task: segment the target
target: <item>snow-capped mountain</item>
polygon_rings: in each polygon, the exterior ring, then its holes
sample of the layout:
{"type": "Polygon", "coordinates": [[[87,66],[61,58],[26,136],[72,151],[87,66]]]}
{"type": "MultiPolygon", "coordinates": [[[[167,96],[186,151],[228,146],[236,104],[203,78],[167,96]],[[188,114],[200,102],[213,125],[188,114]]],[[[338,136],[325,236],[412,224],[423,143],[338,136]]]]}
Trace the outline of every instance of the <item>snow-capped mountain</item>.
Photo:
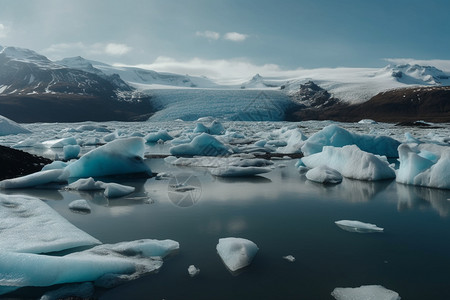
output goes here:
{"type": "Polygon", "coordinates": [[[81,70],[97,74],[100,73],[108,75],[112,75],[116,74],[131,85],[141,90],[156,88],[166,87],[198,88],[218,88],[220,86],[212,81],[205,77],[200,77],[167,73],[163,73],[145,69],[125,66],[114,66],[99,62],[89,60],[79,57],[72,58],[66,58],[56,63],[72,68],[81,70]]]}
{"type": "Polygon", "coordinates": [[[280,83],[276,81],[275,82],[271,82],[271,81],[267,79],[262,77],[260,74],[255,74],[249,81],[245,82],[241,85],[241,89],[259,89],[276,88],[280,87],[280,83]]]}

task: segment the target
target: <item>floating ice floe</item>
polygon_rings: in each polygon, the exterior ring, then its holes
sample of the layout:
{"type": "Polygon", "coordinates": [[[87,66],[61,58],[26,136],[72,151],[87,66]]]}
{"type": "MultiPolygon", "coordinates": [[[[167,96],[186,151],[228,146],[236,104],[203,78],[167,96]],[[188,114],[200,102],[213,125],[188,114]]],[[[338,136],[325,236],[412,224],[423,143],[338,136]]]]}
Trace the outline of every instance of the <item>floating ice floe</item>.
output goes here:
{"type": "Polygon", "coordinates": [[[63,169],[55,169],[51,170],[42,171],[38,172],[24,176],[11,179],[7,179],[0,182],[0,189],[10,189],[29,188],[38,186],[43,185],[54,182],[66,182],[68,177],[68,173],[63,169]]]}
{"type": "Polygon", "coordinates": [[[365,223],[359,221],[349,220],[339,220],[341,221],[336,221],[335,224],[342,229],[346,231],[360,233],[372,233],[383,232],[384,229],[376,226],[375,224],[365,223]]]}
{"type": "Polygon", "coordinates": [[[200,273],[200,269],[195,267],[194,265],[190,265],[188,268],[188,272],[191,277],[195,277],[196,276],[200,273]]]}
{"type": "Polygon", "coordinates": [[[260,167],[250,167],[230,166],[225,166],[227,167],[210,168],[210,173],[215,176],[224,177],[247,177],[270,172],[271,170],[270,168],[260,167]]]}
{"type": "Polygon", "coordinates": [[[70,297],[74,297],[84,299],[91,298],[94,294],[94,287],[93,283],[89,282],[82,283],[77,283],[69,284],[65,285],[58,289],[50,291],[44,294],[39,300],[48,300],[69,299],[70,297]]]}
{"type": "Polygon", "coordinates": [[[125,196],[134,192],[135,191],[135,187],[127,186],[115,183],[106,183],[102,185],[105,189],[104,194],[107,198],[116,198],[125,196]]]}
{"type": "Polygon", "coordinates": [[[91,212],[91,208],[86,200],[82,199],[78,199],[80,200],[75,200],[69,203],[68,208],[76,212],[85,213],[89,213],[91,212]]]}
{"type": "Polygon", "coordinates": [[[333,124],[324,128],[310,137],[301,148],[302,151],[305,156],[321,152],[324,147],[327,146],[342,147],[348,145],[357,145],[362,150],[374,154],[390,157],[398,157],[398,153],[397,149],[400,144],[401,143],[396,140],[386,136],[376,136],[352,133],[333,124]]]}
{"type": "Polygon", "coordinates": [[[224,263],[230,271],[234,272],[247,266],[250,265],[254,257],[259,249],[255,243],[247,239],[230,237],[228,238],[223,238],[219,239],[219,243],[216,247],[218,253],[224,263]]]}
{"type": "Polygon", "coordinates": [[[193,133],[207,133],[213,135],[223,135],[225,132],[225,130],[223,126],[219,121],[215,120],[208,126],[201,123],[197,123],[195,128],[194,129],[193,133]]]}
{"type": "Polygon", "coordinates": [[[203,133],[198,136],[194,137],[189,144],[183,144],[172,147],[169,150],[172,155],[179,156],[185,156],[183,155],[192,156],[196,156],[194,155],[203,156],[216,156],[230,154],[230,151],[228,147],[211,135],[206,133],[203,133]]]}
{"type": "Polygon", "coordinates": [[[327,166],[340,172],[344,177],[362,180],[366,180],[370,181],[395,178],[395,173],[394,169],[390,167],[386,158],[362,151],[355,145],[349,145],[341,148],[329,146],[324,146],[322,152],[317,153],[301,158],[302,163],[309,168],[314,168],[323,165],[325,161],[327,166]]]}
{"type": "Polygon", "coordinates": [[[294,256],[290,255],[286,255],[288,256],[283,256],[283,260],[284,259],[290,262],[295,262],[295,260],[296,260],[294,256]]]}
{"type": "Polygon", "coordinates": [[[67,160],[73,159],[77,158],[81,150],[81,147],[78,145],[67,145],[63,147],[64,159],[67,160]]]}
{"type": "Polygon", "coordinates": [[[369,285],[367,286],[363,286],[356,288],[335,288],[331,294],[336,300],[357,300],[361,299],[368,300],[400,300],[401,298],[397,292],[387,289],[382,286],[378,285],[369,285]]]}
{"type": "Polygon", "coordinates": [[[76,145],[78,144],[75,138],[73,137],[68,137],[66,138],[57,139],[53,140],[50,140],[42,142],[42,144],[44,147],[51,148],[63,148],[64,146],[71,145],[76,145]]]}
{"type": "Polygon", "coordinates": [[[286,140],[286,145],[277,149],[276,152],[281,153],[291,154],[292,153],[299,153],[301,152],[301,148],[304,144],[307,139],[307,138],[300,129],[296,128],[294,129],[289,130],[282,134],[281,138],[282,138],[286,140]]]}
{"type": "Polygon", "coordinates": [[[0,195],[0,225],[1,231],[0,248],[1,252],[17,252],[40,253],[59,251],[76,247],[100,244],[98,240],[77,228],[62,217],[46,204],[42,201],[36,198],[27,196],[8,195],[0,195]]]}
{"type": "Polygon", "coordinates": [[[31,133],[31,131],[27,129],[15,122],[1,115],[0,116],[0,136],[8,135],[12,135],[26,133],[31,133]]]}
{"type": "Polygon", "coordinates": [[[156,240],[140,240],[136,241],[101,245],[84,251],[76,252],[63,256],[55,256],[0,251],[0,269],[9,276],[0,278],[0,286],[14,287],[33,286],[47,286],[64,283],[93,281],[98,286],[109,288],[126,281],[133,280],[141,276],[158,270],[163,264],[162,258],[170,253],[179,249],[179,244],[171,240],[160,241],[156,240]]]}
{"type": "Polygon", "coordinates": [[[151,170],[145,163],[143,158],[144,154],[145,140],[139,137],[131,137],[112,141],[85,154],[79,159],[66,167],[70,174],[70,177],[95,177],[135,173],[144,173],[151,177],[151,170]]]}
{"type": "Polygon", "coordinates": [[[165,130],[160,130],[157,132],[153,132],[146,135],[144,139],[145,139],[147,143],[155,143],[161,140],[162,141],[166,141],[171,140],[174,138],[165,130]]]}
{"type": "Polygon", "coordinates": [[[400,164],[397,174],[396,181],[400,183],[422,186],[445,189],[450,189],[450,147],[443,148],[439,153],[434,153],[429,151],[411,147],[406,144],[403,144],[398,148],[400,156],[399,160],[400,164]]]}
{"type": "Polygon", "coordinates": [[[322,165],[319,166],[314,168],[307,171],[305,175],[307,179],[316,182],[326,184],[336,184],[342,182],[343,177],[342,176],[339,172],[332,168],[322,165]]]}
{"type": "Polygon", "coordinates": [[[100,190],[105,189],[104,185],[105,183],[101,181],[96,181],[91,177],[87,178],[81,178],[67,186],[67,189],[72,190],[88,191],[91,190],[100,190]]]}

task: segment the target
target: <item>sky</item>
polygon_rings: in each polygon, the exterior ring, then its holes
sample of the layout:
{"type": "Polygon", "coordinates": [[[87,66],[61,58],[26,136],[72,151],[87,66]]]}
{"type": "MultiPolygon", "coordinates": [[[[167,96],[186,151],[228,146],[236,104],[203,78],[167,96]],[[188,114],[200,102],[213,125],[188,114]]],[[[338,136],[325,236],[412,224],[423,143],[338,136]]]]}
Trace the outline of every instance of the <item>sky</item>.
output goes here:
{"type": "Polygon", "coordinates": [[[77,56],[112,64],[130,65],[175,73],[219,77],[232,76],[234,71],[247,74],[266,73],[289,70],[331,67],[382,67],[390,63],[420,62],[450,69],[450,25],[448,14],[450,10],[450,0],[258,0],[131,0],[125,1],[97,0],[0,0],[0,45],[29,48],[54,60],[77,56]]]}

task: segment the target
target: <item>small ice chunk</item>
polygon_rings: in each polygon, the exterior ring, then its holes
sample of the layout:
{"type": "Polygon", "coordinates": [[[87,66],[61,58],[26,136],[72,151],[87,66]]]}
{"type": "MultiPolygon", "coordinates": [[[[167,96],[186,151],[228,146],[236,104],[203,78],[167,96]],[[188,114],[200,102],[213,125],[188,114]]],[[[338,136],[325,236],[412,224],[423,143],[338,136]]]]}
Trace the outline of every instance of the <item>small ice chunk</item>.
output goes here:
{"type": "Polygon", "coordinates": [[[306,178],[309,180],[325,184],[336,184],[342,182],[343,178],[341,174],[337,171],[336,170],[326,166],[322,165],[317,167],[316,167],[306,172],[306,178]]]}
{"type": "Polygon", "coordinates": [[[88,191],[93,190],[98,190],[105,189],[105,183],[101,181],[96,181],[91,177],[87,178],[81,178],[67,186],[67,189],[72,190],[88,191]]]}
{"type": "Polygon", "coordinates": [[[219,255],[227,267],[230,271],[234,272],[249,265],[252,261],[254,257],[259,249],[255,243],[247,239],[241,238],[229,237],[219,239],[219,243],[217,244],[216,249],[219,255]]]}
{"type": "Polygon", "coordinates": [[[58,289],[45,293],[39,300],[50,300],[67,299],[71,299],[75,297],[84,299],[91,298],[94,294],[94,287],[93,283],[89,282],[86,282],[78,284],[78,283],[64,285],[64,286],[58,289]]]}
{"type": "Polygon", "coordinates": [[[64,155],[64,159],[67,160],[73,159],[77,158],[81,150],[81,147],[78,145],[65,145],[63,148],[64,155]]]}
{"type": "Polygon", "coordinates": [[[159,130],[158,132],[154,132],[150,133],[146,136],[145,137],[146,142],[149,143],[155,143],[159,141],[159,140],[166,141],[171,140],[174,138],[165,130],[159,130]]]}
{"type": "Polygon", "coordinates": [[[288,256],[283,256],[283,260],[284,259],[290,262],[295,262],[295,260],[296,260],[294,256],[290,255],[286,255],[288,256]]]}
{"type": "Polygon", "coordinates": [[[230,153],[228,147],[211,135],[203,133],[193,139],[189,144],[183,144],[172,147],[169,150],[171,154],[177,156],[181,156],[185,155],[192,156],[196,155],[203,156],[214,156],[225,155],[230,153]]]}
{"type": "Polygon", "coordinates": [[[210,169],[211,174],[215,176],[222,177],[247,177],[270,172],[271,170],[270,168],[262,167],[248,167],[232,166],[228,166],[226,167],[222,167],[214,168],[210,169]]]}
{"type": "Polygon", "coordinates": [[[359,221],[349,220],[339,220],[341,221],[336,221],[335,224],[342,229],[346,231],[360,233],[368,233],[379,232],[383,232],[384,229],[376,226],[376,225],[368,223],[364,223],[359,221]]]}
{"type": "Polygon", "coordinates": [[[369,300],[400,300],[401,298],[397,292],[387,289],[380,285],[369,285],[367,286],[363,286],[356,288],[335,288],[331,294],[336,300],[356,300],[360,299],[369,300]]]}
{"type": "Polygon", "coordinates": [[[68,205],[70,209],[76,212],[86,213],[90,213],[91,212],[91,208],[86,200],[82,199],[78,199],[80,200],[75,200],[73,201],[68,205]]]}
{"type": "Polygon", "coordinates": [[[129,194],[133,193],[135,191],[135,187],[133,187],[122,185],[115,183],[105,183],[104,185],[105,189],[104,194],[107,198],[115,198],[122,197],[129,194]]]}
{"type": "Polygon", "coordinates": [[[196,276],[200,273],[200,269],[195,267],[194,265],[190,265],[188,268],[188,272],[191,277],[195,277],[196,276]]]}

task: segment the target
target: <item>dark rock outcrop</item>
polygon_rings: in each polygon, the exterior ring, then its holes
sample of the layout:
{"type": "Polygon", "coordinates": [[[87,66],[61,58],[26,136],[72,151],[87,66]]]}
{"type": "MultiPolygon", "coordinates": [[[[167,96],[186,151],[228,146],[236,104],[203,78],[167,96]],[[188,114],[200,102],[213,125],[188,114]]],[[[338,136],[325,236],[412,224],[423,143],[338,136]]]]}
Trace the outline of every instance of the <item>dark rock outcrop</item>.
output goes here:
{"type": "Polygon", "coordinates": [[[50,159],[45,158],[30,154],[25,152],[0,145],[0,180],[6,179],[13,178],[26,175],[40,171],[44,165],[48,164],[52,162],[50,159]]]}

